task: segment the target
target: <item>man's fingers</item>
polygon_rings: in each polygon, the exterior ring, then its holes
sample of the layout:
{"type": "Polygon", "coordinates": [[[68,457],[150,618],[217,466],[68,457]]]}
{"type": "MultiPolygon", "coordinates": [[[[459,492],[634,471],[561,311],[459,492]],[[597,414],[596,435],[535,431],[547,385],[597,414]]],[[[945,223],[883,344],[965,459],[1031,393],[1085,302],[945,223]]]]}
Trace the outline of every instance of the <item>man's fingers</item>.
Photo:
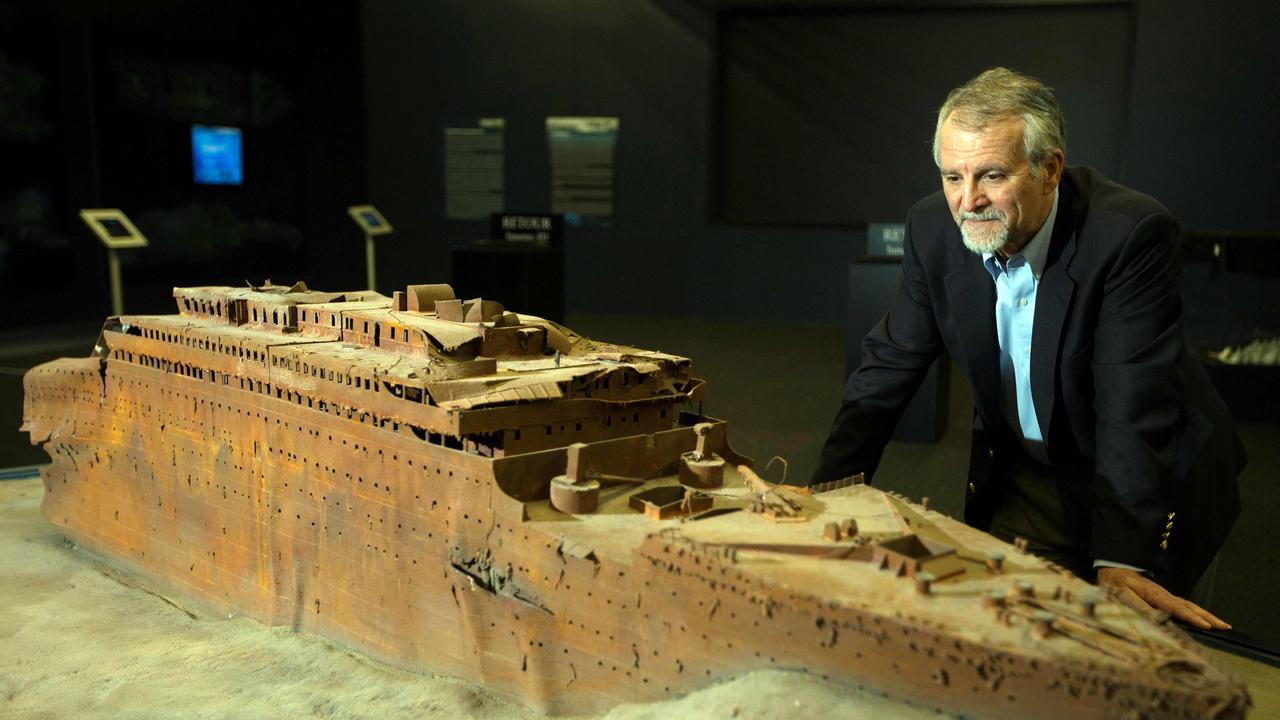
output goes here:
{"type": "Polygon", "coordinates": [[[1129,587],[1124,585],[1116,586],[1116,598],[1129,607],[1143,614],[1150,612],[1151,606],[1129,587]]]}
{"type": "Polygon", "coordinates": [[[1137,595],[1151,607],[1169,614],[1181,621],[1198,628],[1223,630],[1230,629],[1229,625],[1191,601],[1175,596],[1156,583],[1143,579],[1139,582],[1130,584],[1137,595]]]}
{"type": "Polygon", "coordinates": [[[1200,629],[1226,630],[1231,629],[1230,625],[1196,604],[1172,594],[1159,584],[1134,572],[1122,569],[1103,568],[1099,570],[1098,578],[1100,583],[1113,589],[1118,600],[1140,613],[1149,614],[1153,609],[1167,614],[1187,624],[1200,629]]]}
{"type": "Polygon", "coordinates": [[[1181,599],[1173,595],[1160,585],[1146,578],[1136,575],[1131,578],[1126,578],[1126,586],[1130,588],[1150,606],[1168,612],[1172,612],[1171,608],[1181,599]]]}
{"type": "Polygon", "coordinates": [[[1206,617],[1206,613],[1193,603],[1178,598],[1178,601],[1167,608],[1162,608],[1172,616],[1188,624],[1201,629],[1211,629],[1214,624],[1206,617]]]}
{"type": "Polygon", "coordinates": [[[1187,606],[1187,610],[1204,623],[1204,626],[1194,623],[1198,627],[1204,629],[1227,630],[1231,629],[1230,625],[1203,608],[1192,602],[1184,600],[1182,602],[1187,606]]]}
{"type": "Polygon", "coordinates": [[[1210,620],[1214,627],[1213,629],[1224,630],[1229,630],[1233,628],[1230,624],[1207,611],[1203,611],[1210,620]]]}
{"type": "Polygon", "coordinates": [[[1201,629],[1216,629],[1221,630],[1230,629],[1229,625],[1191,601],[1175,596],[1158,584],[1144,578],[1135,584],[1135,592],[1150,606],[1167,613],[1184,622],[1201,629]]]}

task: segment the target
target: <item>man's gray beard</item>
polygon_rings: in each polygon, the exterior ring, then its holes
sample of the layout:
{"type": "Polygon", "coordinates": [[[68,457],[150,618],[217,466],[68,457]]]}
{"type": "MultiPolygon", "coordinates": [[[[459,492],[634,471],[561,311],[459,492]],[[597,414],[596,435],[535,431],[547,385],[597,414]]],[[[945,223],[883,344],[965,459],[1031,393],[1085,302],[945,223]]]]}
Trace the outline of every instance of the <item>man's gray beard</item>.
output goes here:
{"type": "Polygon", "coordinates": [[[970,213],[962,211],[959,214],[959,227],[965,247],[976,254],[994,253],[1007,243],[1009,229],[1003,212],[993,209],[980,213],[970,213]],[[974,232],[965,220],[996,220],[1000,223],[996,230],[986,233],[974,232]]]}

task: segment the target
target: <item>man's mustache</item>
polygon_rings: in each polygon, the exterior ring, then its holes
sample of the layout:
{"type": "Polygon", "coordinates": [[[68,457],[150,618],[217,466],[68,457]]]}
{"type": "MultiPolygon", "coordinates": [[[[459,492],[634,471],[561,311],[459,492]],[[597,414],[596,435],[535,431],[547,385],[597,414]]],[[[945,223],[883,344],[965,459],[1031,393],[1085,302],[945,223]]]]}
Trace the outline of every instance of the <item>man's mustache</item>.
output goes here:
{"type": "Polygon", "coordinates": [[[1002,211],[993,208],[985,211],[975,213],[961,210],[958,214],[958,222],[961,224],[966,221],[986,221],[995,220],[1002,221],[1006,218],[1002,211]]]}

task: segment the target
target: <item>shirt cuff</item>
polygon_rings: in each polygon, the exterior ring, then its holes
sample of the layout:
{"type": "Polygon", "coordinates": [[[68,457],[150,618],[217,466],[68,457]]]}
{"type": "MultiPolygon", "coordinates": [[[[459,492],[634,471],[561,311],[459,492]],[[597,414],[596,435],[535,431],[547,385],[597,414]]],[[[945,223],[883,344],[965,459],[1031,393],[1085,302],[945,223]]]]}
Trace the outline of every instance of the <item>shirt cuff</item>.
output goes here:
{"type": "Polygon", "coordinates": [[[1110,567],[1133,570],[1134,571],[1144,575],[1148,573],[1148,571],[1142,568],[1122,563],[1100,559],[1095,559],[1093,563],[1093,567],[1095,570],[1101,567],[1110,567]]]}

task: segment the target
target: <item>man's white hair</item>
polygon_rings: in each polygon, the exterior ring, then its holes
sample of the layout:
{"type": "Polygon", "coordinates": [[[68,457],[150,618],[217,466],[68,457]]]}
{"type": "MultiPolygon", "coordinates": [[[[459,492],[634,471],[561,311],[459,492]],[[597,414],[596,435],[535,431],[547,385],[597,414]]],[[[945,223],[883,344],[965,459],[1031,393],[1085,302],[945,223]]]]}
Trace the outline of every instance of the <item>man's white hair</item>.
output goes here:
{"type": "Polygon", "coordinates": [[[957,126],[970,131],[981,131],[995,121],[1016,117],[1023,119],[1023,138],[1025,153],[1031,167],[1032,176],[1037,176],[1043,164],[1056,149],[1065,152],[1065,132],[1062,114],[1052,89],[1032,77],[998,66],[984,72],[951,91],[939,110],[932,149],[935,163],[940,165],[940,132],[948,118],[957,126]]]}

